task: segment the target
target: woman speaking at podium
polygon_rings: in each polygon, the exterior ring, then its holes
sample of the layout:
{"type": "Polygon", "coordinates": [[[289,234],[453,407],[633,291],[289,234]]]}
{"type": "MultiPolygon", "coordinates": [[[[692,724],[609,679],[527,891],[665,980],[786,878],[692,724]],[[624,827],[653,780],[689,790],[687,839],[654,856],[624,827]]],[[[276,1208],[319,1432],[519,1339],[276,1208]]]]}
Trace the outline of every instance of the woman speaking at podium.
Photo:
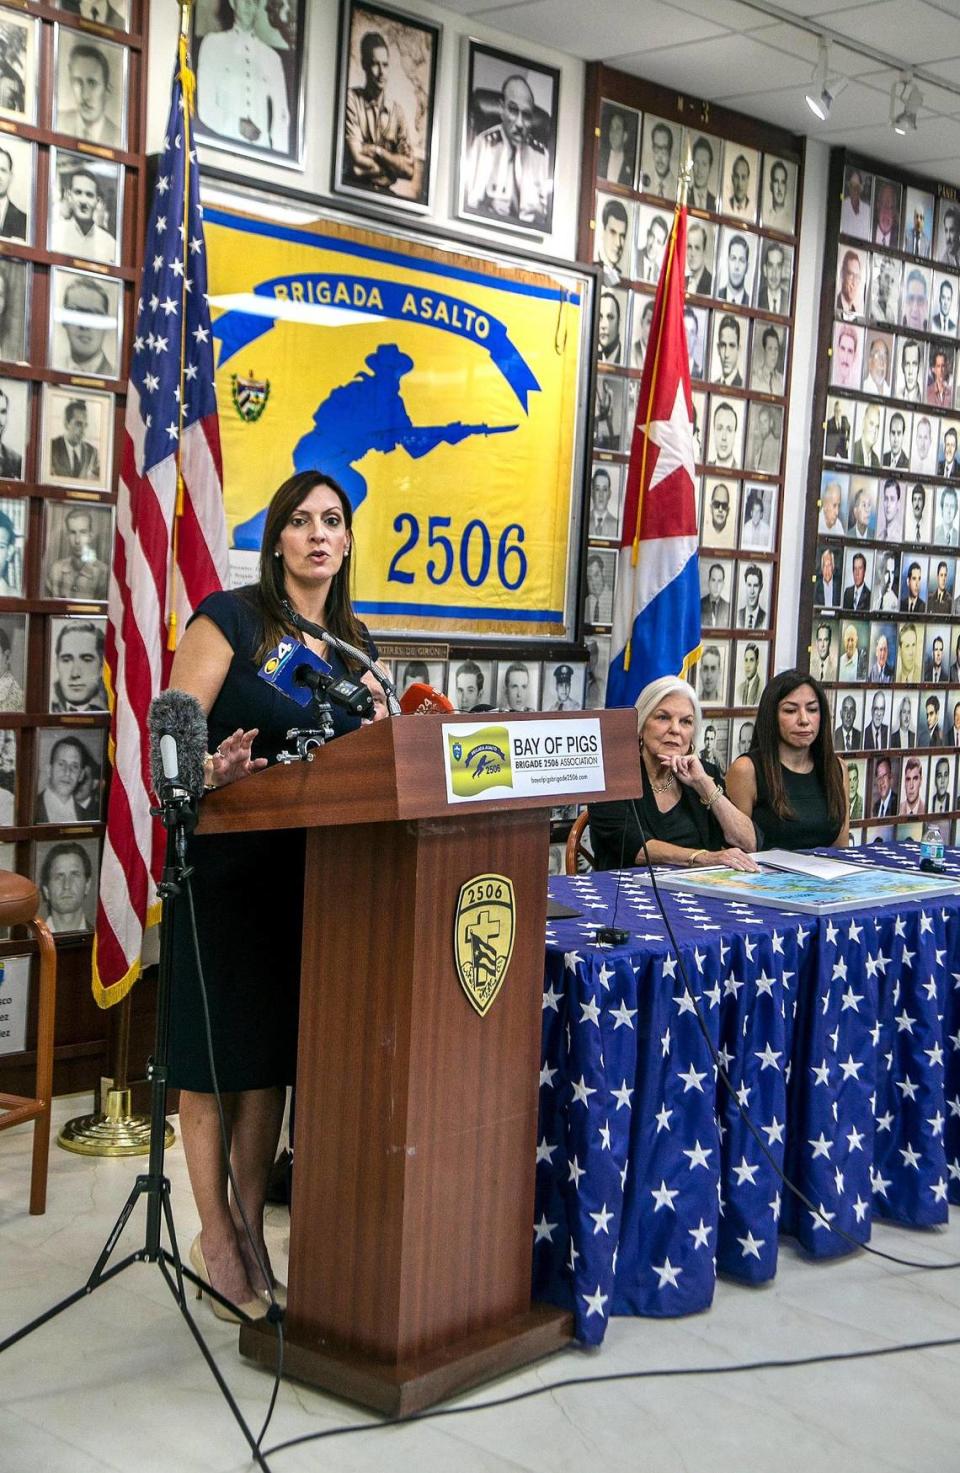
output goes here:
{"type": "MultiPolygon", "coordinates": [[[[304,856],[304,831],[193,836],[190,853],[200,953],[209,1005],[217,1083],[222,1094],[234,1175],[259,1256],[277,1290],[262,1236],[265,1194],[282,1122],[286,1088],[295,1070],[304,856]]],[[[284,638],[301,639],[332,666],[336,675],[354,677],[335,651],[292,627],[282,605],[286,598],[300,615],[375,655],[368,633],[352,611],[348,575],[354,550],[351,503],[336,483],[316,470],[292,476],[274,494],[265,519],[258,584],[214,594],[198,605],[173,661],[169,686],[195,696],[207,715],[210,748],[204,776],[209,788],[224,786],[274,762],[299,714],[290,699],[257,676],[267,654],[284,638]]],[[[176,907],[170,1046],[170,1084],[180,1088],[180,1124],[190,1179],[202,1225],[190,1255],[197,1273],[253,1317],[264,1315],[271,1294],[228,1188],[188,907],[176,907]]],[[[337,736],[360,725],[359,719],[334,708],[333,723],[337,736]]],[[[230,1313],[211,1299],[213,1310],[226,1318],[230,1313]]]]}

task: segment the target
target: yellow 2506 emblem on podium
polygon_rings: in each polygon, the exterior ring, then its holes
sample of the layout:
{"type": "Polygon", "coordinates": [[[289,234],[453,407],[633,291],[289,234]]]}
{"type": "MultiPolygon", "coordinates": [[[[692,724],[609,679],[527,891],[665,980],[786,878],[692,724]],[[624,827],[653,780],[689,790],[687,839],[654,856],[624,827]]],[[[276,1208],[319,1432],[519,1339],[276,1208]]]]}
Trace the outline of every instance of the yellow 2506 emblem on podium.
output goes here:
{"type": "Polygon", "coordinates": [[[485,1015],[499,992],[511,959],[515,933],[515,898],[512,880],[501,875],[483,873],[462,884],[456,909],[454,949],[457,974],[470,1003],[481,1016],[485,1015]]]}

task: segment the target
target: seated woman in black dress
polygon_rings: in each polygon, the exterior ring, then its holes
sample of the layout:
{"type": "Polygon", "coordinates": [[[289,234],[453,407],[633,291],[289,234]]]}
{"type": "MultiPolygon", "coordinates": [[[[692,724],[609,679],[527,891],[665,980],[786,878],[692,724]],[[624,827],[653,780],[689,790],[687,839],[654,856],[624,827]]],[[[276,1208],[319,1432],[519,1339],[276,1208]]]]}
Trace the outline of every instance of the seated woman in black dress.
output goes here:
{"type": "Polygon", "coordinates": [[[758,868],[747,852],[757,847],[754,827],[725,796],[718,767],[702,763],[695,752],[702,720],[699,701],[691,685],[674,677],[663,677],[646,686],[636,702],[640,753],[638,798],[589,805],[589,825],[596,869],[603,870],[646,863],[642,846],[645,834],[651,863],[695,866],[723,864],[751,872],[758,868]]]}
{"type": "Polygon", "coordinates": [[[828,846],[846,848],[849,835],[848,799],[843,765],[834,750],[829,709],[823,687],[807,673],[794,668],[775,677],[765,689],[759,704],[751,749],[728,768],[727,783],[731,799],[742,812],[753,820],[762,835],[761,848],[799,850],[828,846]]]}
{"type": "MultiPolygon", "coordinates": [[[[278,1291],[263,1241],[263,1203],[283,1117],[286,1086],[294,1080],[304,873],[304,830],[280,830],[266,833],[194,835],[190,843],[194,901],[210,1015],[214,1057],[239,1195],[257,1248],[250,1247],[238,1203],[229,1197],[187,906],[176,907],[173,940],[174,964],[170,1032],[170,1084],[180,1088],[180,1127],[202,1229],[189,1255],[198,1274],[253,1317],[265,1313],[270,1290],[278,1291]]],[[[183,636],[173,663],[169,685],[196,696],[207,715],[210,748],[204,779],[219,788],[275,761],[299,715],[287,697],[257,676],[266,655],[282,639],[301,640],[328,661],[336,674],[355,677],[332,648],[294,629],[282,605],[285,598],[305,617],[349,642],[375,652],[350,603],[349,580],[353,542],[351,504],[338,485],[317,470],[293,476],[276,491],[265,516],[259,583],[203,599],[183,636]]],[[[358,719],[335,709],[333,719],[336,736],[360,726],[358,719]]],[[[210,1300],[215,1313],[228,1318],[230,1312],[210,1300]]]]}

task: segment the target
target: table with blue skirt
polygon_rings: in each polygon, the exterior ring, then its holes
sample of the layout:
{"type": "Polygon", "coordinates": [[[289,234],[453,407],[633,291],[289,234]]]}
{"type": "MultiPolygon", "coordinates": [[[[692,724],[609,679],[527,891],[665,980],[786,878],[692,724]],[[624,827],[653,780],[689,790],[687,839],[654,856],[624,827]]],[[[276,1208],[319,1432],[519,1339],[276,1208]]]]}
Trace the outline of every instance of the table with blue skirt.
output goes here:
{"type": "MultiPolygon", "coordinates": [[[[673,1316],[704,1310],[712,1304],[717,1272],[753,1284],[776,1274],[779,1233],[789,1233],[814,1257],[838,1256],[869,1240],[874,1217],[920,1227],[944,1224],[950,1202],[960,1202],[960,852],[948,850],[945,873],[957,886],[945,895],[812,917],[714,897],[661,892],[710,1043],[689,997],[652,890],[634,870],[551,879],[550,896],[580,915],[547,923],[533,1261],[535,1297],[573,1309],[578,1339],[599,1344],[611,1314],[673,1316]],[[610,923],[630,932],[625,945],[598,947],[594,930],[610,923]],[[735,1100],[717,1076],[712,1044],[737,1092],[735,1100]],[[778,1168],[810,1199],[808,1208],[782,1184],[778,1168]],[[750,1116],[775,1166],[766,1158],[737,1104],[750,1116]]],[[[849,856],[854,862],[917,871],[919,845],[904,843],[864,847],[849,856]]]]}

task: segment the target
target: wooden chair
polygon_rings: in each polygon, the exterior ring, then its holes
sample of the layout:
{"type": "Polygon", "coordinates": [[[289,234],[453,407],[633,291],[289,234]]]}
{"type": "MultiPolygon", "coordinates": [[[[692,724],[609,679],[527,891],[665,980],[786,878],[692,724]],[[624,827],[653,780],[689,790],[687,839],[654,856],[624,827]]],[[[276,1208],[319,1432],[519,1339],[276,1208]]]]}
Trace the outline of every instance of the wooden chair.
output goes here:
{"type": "Polygon", "coordinates": [[[574,875],[581,872],[584,866],[592,869],[594,862],[592,853],[583,840],[583,835],[589,820],[588,810],[584,809],[579,815],[571,828],[566,842],[565,859],[565,874],[574,875]]]}
{"type": "Polygon", "coordinates": [[[45,1213],[46,1200],[52,1090],[56,988],[56,949],[52,933],[39,915],[39,895],[36,885],[24,876],[0,870],[0,926],[27,926],[38,943],[40,958],[36,1053],[35,1093],[33,1097],[0,1093],[0,1130],[31,1120],[35,1121],[34,1130],[29,1213],[36,1215],[45,1213]]]}

